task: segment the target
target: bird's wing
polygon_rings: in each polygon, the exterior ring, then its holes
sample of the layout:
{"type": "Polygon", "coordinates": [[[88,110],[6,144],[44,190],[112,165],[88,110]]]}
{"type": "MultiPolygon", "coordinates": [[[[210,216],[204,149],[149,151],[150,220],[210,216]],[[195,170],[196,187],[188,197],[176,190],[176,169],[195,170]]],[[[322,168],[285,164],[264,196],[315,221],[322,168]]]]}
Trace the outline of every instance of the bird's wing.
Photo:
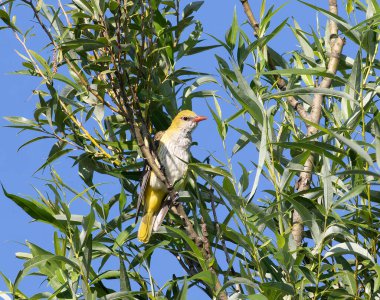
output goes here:
{"type": "Polygon", "coordinates": [[[156,133],[154,137],[154,144],[156,148],[157,149],[158,149],[159,143],[162,137],[165,132],[166,131],[160,131],[156,133]]]}
{"type": "Polygon", "coordinates": [[[149,165],[146,163],[144,167],[143,174],[142,178],[140,182],[140,192],[138,198],[136,210],[135,223],[137,223],[142,204],[144,204],[144,198],[145,192],[147,185],[149,182],[151,173],[151,169],[149,165]]]}
{"type": "MultiPolygon", "coordinates": [[[[142,179],[141,178],[140,185],[140,191],[137,203],[135,221],[136,224],[138,219],[138,218],[141,208],[142,205],[144,205],[144,197],[146,188],[148,183],[149,183],[151,172],[152,172],[150,166],[145,162],[142,179]]],[[[154,143],[155,149],[158,149],[160,139],[164,133],[164,131],[158,131],[154,137],[154,143]]]]}
{"type": "Polygon", "coordinates": [[[163,222],[167,213],[168,213],[169,209],[171,205],[170,201],[168,201],[169,194],[163,200],[161,204],[161,208],[160,209],[156,215],[153,224],[152,231],[155,232],[157,231],[163,222]]]}

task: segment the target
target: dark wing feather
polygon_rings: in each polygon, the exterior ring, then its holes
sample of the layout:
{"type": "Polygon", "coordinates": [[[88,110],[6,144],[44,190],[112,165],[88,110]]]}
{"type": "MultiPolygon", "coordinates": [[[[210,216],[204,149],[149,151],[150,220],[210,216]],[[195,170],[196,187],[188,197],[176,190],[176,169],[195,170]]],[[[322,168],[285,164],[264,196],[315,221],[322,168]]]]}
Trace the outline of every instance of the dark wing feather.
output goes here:
{"type": "Polygon", "coordinates": [[[140,182],[140,192],[138,198],[136,210],[135,224],[137,222],[142,205],[143,203],[144,205],[144,197],[146,188],[150,178],[151,173],[151,169],[148,164],[145,164],[142,178],[140,182]]]}
{"type": "MultiPolygon", "coordinates": [[[[142,178],[140,182],[140,191],[137,204],[136,211],[135,223],[137,223],[137,222],[142,205],[144,205],[144,197],[146,188],[150,178],[151,173],[151,169],[149,165],[146,163],[145,164],[142,178]]],[[[158,148],[160,139],[164,133],[164,131],[158,131],[154,137],[154,145],[157,150],[158,148]]]]}

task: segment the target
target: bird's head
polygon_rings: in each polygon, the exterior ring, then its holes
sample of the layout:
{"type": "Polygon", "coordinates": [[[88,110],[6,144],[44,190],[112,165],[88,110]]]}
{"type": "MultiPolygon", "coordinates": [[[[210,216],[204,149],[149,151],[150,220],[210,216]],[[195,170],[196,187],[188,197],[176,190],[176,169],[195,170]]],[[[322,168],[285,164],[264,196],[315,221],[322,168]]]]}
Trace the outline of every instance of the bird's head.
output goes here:
{"type": "Polygon", "coordinates": [[[207,117],[203,116],[199,116],[195,113],[192,111],[188,110],[184,110],[180,112],[179,112],[173,120],[170,129],[177,130],[185,131],[186,132],[190,132],[196,127],[199,122],[207,119],[207,117]]]}

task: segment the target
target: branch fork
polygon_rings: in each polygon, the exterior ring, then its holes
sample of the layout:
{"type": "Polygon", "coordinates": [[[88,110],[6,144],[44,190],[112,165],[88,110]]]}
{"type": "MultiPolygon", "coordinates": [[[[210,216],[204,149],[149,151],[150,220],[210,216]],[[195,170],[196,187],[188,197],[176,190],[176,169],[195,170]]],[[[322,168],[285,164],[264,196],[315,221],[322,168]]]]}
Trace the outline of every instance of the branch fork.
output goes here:
{"type": "MultiPolygon", "coordinates": [[[[322,114],[323,96],[322,94],[314,94],[310,114],[299,101],[292,96],[288,96],[287,99],[288,104],[296,111],[297,111],[301,118],[319,125],[322,114]]],[[[331,50],[329,63],[326,71],[331,74],[336,74],[342,49],[345,43],[345,39],[338,36],[338,27],[335,21],[330,19],[329,23],[330,35],[330,42],[331,50]]],[[[312,181],[312,173],[314,165],[314,157],[311,153],[304,165],[304,170],[300,173],[299,178],[295,185],[296,190],[300,192],[310,189],[310,185],[312,181]]],[[[292,219],[293,226],[292,229],[292,235],[297,246],[300,246],[302,242],[304,230],[302,216],[294,209],[292,219]]],[[[259,24],[254,17],[252,10],[247,0],[240,0],[248,19],[254,30],[254,35],[258,38],[259,30],[259,24]]],[[[277,87],[282,91],[286,90],[286,81],[279,75],[275,75],[277,87]]],[[[328,0],[329,4],[329,11],[338,16],[337,1],[335,0],[328,0]]],[[[332,78],[325,77],[320,84],[319,87],[324,88],[331,88],[332,78]]],[[[307,136],[311,136],[318,132],[316,127],[307,124],[307,136]]],[[[268,65],[271,70],[276,70],[274,63],[268,52],[268,65]]]]}

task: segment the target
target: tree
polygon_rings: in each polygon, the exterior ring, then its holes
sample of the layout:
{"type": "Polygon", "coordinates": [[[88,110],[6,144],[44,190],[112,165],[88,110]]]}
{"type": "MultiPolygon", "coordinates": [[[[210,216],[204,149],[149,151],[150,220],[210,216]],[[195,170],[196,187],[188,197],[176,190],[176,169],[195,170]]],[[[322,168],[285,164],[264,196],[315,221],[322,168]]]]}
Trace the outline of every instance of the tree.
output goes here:
{"type": "Polygon", "coordinates": [[[39,133],[26,144],[49,138],[55,142],[40,169],[50,168],[52,177],[45,192],[32,199],[24,198],[4,190],[4,194],[34,219],[54,226],[54,253],[28,242],[30,253],[19,254],[25,261],[24,267],[13,282],[4,276],[10,292],[17,298],[98,299],[185,299],[189,288],[198,287],[210,298],[230,299],[336,299],[375,298],[379,293],[378,238],[379,214],[377,185],[379,181],[377,162],[380,154],[378,108],[378,51],[380,8],[376,1],[346,1],[346,14],[354,16],[352,23],[339,16],[337,2],[329,0],[329,10],[304,2],[300,3],[328,18],[324,35],[318,27],[308,32],[286,19],[273,29],[270,25],[280,8],[250,6],[247,0],[240,1],[250,26],[239,26],[236,13],[223,41],[214,37],[215,45],[202,45],[200,38],[203,28],[193,15],[201,8],[202,1],[181,5],[180,1],[122,1],[74,0],[65,6],[51,6],[41,1],[21,0],[33,13],[39,29],[47,36],[47,53],[41,54],[28,48],[29,31],[22,33],[11,18],[14,1],[4,2],[0,15],[5,27],[14,31],[25,51],[22,74],[41,78],[43,88],[35,91],[39,98],[33,118],[9,117],[12,127],[39,133]],[[211,155],[203,160],[193,158],[185,178],[172,187],[157,164],[152,134],[167,128],[178,109],[191,109],[195,97],[214,99],[214,107],[209,106],[227,158],[211,155]],[[137,243],[134,221],[139,181],[145,162],[167,186],[173,200],[175,190],[180,191],[180,203],[171,203],[171,210],[160,232],[143,248],[137,243]],[[147,279],[138,271],[142,266],[150,274],[150,257],[157,247],[173,254],[187,275],[170,278],[164,286],[158,286],[150,275],[147,279]],[[178,68],[178,62],[185,57],[213,50],[217,45],[225,50],[225,57],[217,56],[219,78],[185,68],[178,68]],[[50,164],[65,156],[72,157],[86,188],[79,193],[64,183],[50,164]],[[280,39],[288,25],[301,46],[285,58],[269,46],[272,39],[280,39]],[[118,178],[121,191],[107,202],[100,201],[102,191],[92,180],[96,173],[118,178]],[[48,281],[51,291],[31,296],[18,288],[24,277],[39,274],[48,281]],[[89,203],[88,215],[73,215],[66,194],[89,203]],[[219,84],[233,103],[226,111],[220,93],[196,89],[204,84],[219,84]],[[251,167],[241,154],[243,149],[257,149],[258,156],[251,167]],[[352,59],[345,51],[345,43],[356,52],[352,59]]]}

